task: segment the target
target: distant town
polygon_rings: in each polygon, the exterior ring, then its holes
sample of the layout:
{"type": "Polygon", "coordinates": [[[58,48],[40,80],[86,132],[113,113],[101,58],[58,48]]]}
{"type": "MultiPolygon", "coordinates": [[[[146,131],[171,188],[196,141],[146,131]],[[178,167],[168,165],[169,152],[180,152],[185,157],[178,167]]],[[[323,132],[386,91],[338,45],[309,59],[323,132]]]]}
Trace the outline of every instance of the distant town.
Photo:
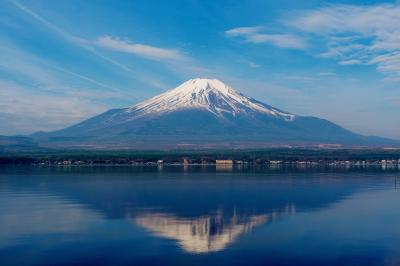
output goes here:
{"type": "Polygon", "coordinates": [[[70,160],[56,161],[44,160],[31,163],[31,165],[46,166],[112,166],[155,166],[159,167],[166,166],[216,166],[217,169],[229,169],[235,167],[240,168],[244,166],[263,165],[267,166],[271,168],[290,167],[310,168],[315,167],[356,168],[379,167],[383,169],[396,169],[400,170],[400,159],[396,160],[358,161],[348,161],[350,160],[343,161],[337,160],[331,161],[327,160],[309,161],[282,161],[278,160],[262,161],[257,160],[252,162],[239,160],[228,160],[230,159],[210,161],[206,160],[199,161],[184,158],[181,162],[176,162],[160,160],[154,161],[145,161],[111,160],[70,160]]]}
{"type": "Polygon", "coordinates": [[[194,151],[44,151],[40,153],[14,153],[0,154],[0,164],[5,165],[25,165],[48,166],[154,166],[162,167],[163,166],[215,166],[222,169],[237,168],[258,165],[267,166],[271,168],[288,167],[299,167],[303,168],[316,167],[356,168],[375,167],[386,169],[400,169],[400,150],[371,149],[349,150],[343,149],[339,150],[325,149],[271,149],[267,150],[216,150],[194,151]]]}

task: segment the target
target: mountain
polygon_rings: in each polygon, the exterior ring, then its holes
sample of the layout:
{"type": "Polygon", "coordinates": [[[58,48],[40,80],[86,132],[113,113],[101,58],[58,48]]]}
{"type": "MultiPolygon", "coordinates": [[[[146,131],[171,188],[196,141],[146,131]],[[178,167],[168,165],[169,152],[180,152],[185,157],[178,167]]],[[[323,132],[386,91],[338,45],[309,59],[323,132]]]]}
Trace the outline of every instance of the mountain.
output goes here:
{"type": "Polygon", "coordinates": [[[130,107],[119,109],[113,109],[75,125],[58,131],[31,135],[35,140],[46,146],[109,148],[143,148],[206,147],[256,147],[276,145],[304,145],[327,144],[362,145],[374,145],[391,144],[391,140],[375,137],[367,137],[354,133],[326,120],[314,117],[302,116],[292,114],[253,99],[237,92],[231,87],[216,79],[202,79],[198,78],[189,80],[177,87],[159,95],[130,107]]]}

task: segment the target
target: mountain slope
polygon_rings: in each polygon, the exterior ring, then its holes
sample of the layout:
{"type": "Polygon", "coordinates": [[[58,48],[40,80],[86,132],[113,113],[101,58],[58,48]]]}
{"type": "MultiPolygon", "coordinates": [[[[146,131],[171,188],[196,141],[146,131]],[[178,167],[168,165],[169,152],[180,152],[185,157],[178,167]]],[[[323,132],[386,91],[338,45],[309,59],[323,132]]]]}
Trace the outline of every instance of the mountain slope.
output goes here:
{"type": "Polygon", "coordinates": [[[248,147],[277,144],[307,144],[330,143],[353,145],[383,144],[392,142],[386,139],[366,137],[353,133],[329,121],[313,117],[300,116],[289,113],[242,95],[220,81],[212,79],[192,79],[173,89],[128,108],[114,109],[65,129],[49,133],[34,136],[38,141],[52,145],[73,146],[152,148],[174,147],[192,145],[200,147],[233,146],[248,147]]]}

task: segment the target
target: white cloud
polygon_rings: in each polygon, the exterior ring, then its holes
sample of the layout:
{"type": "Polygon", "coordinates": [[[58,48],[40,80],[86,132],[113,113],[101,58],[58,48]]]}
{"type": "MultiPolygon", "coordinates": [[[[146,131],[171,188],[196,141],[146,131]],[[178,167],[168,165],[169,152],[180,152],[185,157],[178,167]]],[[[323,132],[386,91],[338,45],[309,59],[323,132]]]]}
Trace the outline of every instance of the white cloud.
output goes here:
{"type": "Polygon", "coordinates": [[[163,48],[147,45],[142,44],[134,43],[109,36],[102,36],[97,39],[95,43],[97,46],[110,49],[117,51],[128,53],[140,56],[151,59],[158,60],[182,60],[186,57],[180,52],[176,50],[163,48]]]}
{"type": "Polygon", "coordinates": [[[337,62],[341,65],[353,65],[362,64],[362,61],[355,59],[351,59],[349,60],[345,60],[337,62]]]}
{"type": "Polygon", "coordinates": [[[263,43],[269,43],[281,48],[298,49],[302,50],[306,48],[306,42],[301,38],[297,36],[290,34],[272,34],[264,32],[264,28],[259,26],[255,27],[241,27],[235,28],[225,31],[225,34],[229,37],[239,37],[250,43],[258,44],[263,43]]]}
{"type": "Polygon", "coordinates": [[[321,72],[316,74],[319,76],[336,76],[338,75],[334,72],[321,72]]]}
{"type": "Polygon", "coordinates": [[[335,59],[341,65],[374,65],[379,72],[385,75],[385,80],[394,81],[400,81],[400,2],[393,4],[363,5],[330,5],[322,8],[291,13],[282,20],[280,26],[284,26],[286,32],[275,34],[268,33],[265,28],[260,26],[252,27],[238,27],[224,32],[229,37],[236,37],[241,38],[250,43],[270,43],[281,48],[304,49],[309,48],[303,38],[297,36],[307,34],[309,40],[313,38],[320,44],[321,39],[327,44],[327,51],[315,55],[324,58],[335,59]]]}
{"type": "Polygon", "coordinates": [[[385,4],[383,5],[366,6],[344,5],[338,5],[330,6],[315,10],[300,12],[298,17],[293,20],[289,20],[288,24],[305,31],[317,32],[323,34],[327,34],[349,32],[361,34],[375,34],[379,32],[383,33],[388,32],[398,31],[398,24],[395,23],[400,20],[399,5],[391,5],[385,4]]]}
{"type": "Polygon", "coordinates": [[[238,27],[226,31],[225,33],[229,36],[241,36],[245,35],[254,34],[258,32],[263,28],[261,27],[238,27]]]}
{"type": "Polygon", "coordinates": [[[320,54],[321,57],[332,58],[336,60],[342,65],[376,65],[377,70],[386,76],[385,80],[400,81],[400,4],[382,4],[380,5],[363,6],[347,5],[337,5],[329,6],[315,10],[304,11],[296,13],[292,18],[287,20],[286,25],[301,31],[311,33],[325,39],[329,49],[324,53],[320,54]]]}
{"type": "Polygon", "coordinates": [[[261,67],[259,64],[249,61],[248,64],[250,68],[257,68],[261,67]]]}

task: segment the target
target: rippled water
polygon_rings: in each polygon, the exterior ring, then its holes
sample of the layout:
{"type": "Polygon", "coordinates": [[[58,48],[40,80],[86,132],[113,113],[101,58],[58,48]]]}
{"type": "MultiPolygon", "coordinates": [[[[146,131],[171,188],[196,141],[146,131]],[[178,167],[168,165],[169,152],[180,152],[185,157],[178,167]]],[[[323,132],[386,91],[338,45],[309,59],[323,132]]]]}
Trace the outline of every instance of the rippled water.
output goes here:
{"type": "Polygon", "coordinates": [[[363,171],[341,170],[331,171],[309,170],[272,170],[253,168],[245,170],[205,168],[194,167],[144,168],[101,167],[97,168],[39,168],[13,167],[0,169],[0,265],[220,265],[400,265],[400,192],[397,188],[400,178],[399,171],[363,171]]]}

